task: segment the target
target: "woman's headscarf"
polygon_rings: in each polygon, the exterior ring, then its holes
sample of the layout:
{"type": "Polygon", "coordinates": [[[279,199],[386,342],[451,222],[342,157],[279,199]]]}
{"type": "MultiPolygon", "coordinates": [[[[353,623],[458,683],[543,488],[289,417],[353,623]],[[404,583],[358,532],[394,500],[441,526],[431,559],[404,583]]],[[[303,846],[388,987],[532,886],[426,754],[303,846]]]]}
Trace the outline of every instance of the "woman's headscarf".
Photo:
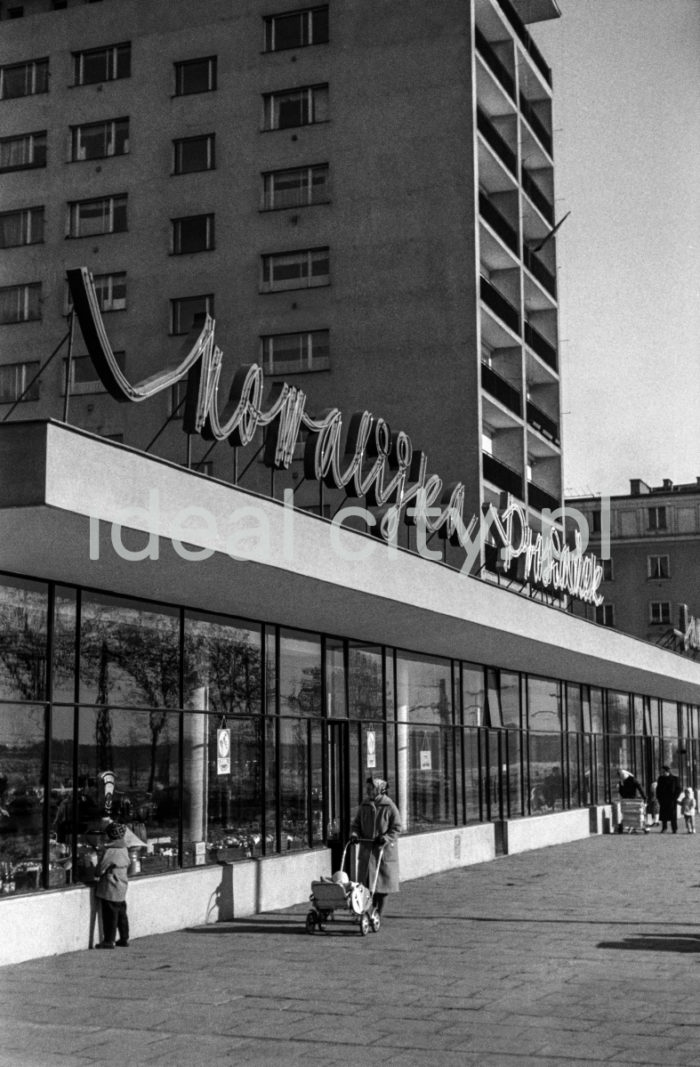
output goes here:
{"type": "Polygon", "coordinates": [[[383,794],[386,792],[388,785],[387,781],[377,777],[368,777],[367,782],[373,785],[378,794],[383,794]]]}

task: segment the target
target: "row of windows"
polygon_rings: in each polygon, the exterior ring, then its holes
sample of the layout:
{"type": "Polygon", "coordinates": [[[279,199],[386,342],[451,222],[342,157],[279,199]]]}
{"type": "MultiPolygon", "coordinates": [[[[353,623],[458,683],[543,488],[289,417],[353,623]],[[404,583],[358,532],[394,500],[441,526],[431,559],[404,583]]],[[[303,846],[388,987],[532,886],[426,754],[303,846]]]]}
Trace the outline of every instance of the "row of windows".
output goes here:
{"type": "MultiPolygon", "coordinates": [[[[660,531],[668,529],[668,520],[667,507],[664,505],[647,506],[647,528],[651,531],[660,531]]],[[[592,531],[595,533],[601,533],[601,514],[600,509],[596,509],[591,512],[591,516],[592,531]]]]}
{"type": "MultiPolygon", "coordinates": [[[[328,369],[330,362],[330,335],[327,329],[282,334],[266,335],[259,337],[259,359],[265,371],[271,374],[287,374],[328,369]]],[[[37,401],[40,397],[40,362],[33,360],[0,365],[0,405],[20,401],[37,401]]],[[[70,393],[77,394],[104,392],[104,387],[96,375],[93,362],[89,356],[72,357],[70,373],[70,393]]],[[[185,382],[173,386],[170,402],[170,415],[182,415],[185,382]]],[[[186,315],[182,304],[189,304],[188,300],[172,300],[171,305],[171,321],[180,323],[186,315]]],[[[126,354],[122,350],[114,353],[122,370],[126,374],[126,354]]],[[[186,312],[191,315],[191,307],[186,312]]]]}
{"type": "MultiPolygon", "coordinates": [[[[271,52],[325,43],[329,40],[328,5],[264,18],[264,50],[271,52]]],[[[123,79],[131,75],[131,42],[117,44],[73,53],[73,85],[79,86],[123,79]]],[[[12,99],[49,92],[49,58],[43,57],[0,67],[0,99],[12,99]]],[[[186,95],[215,90],[217,86],[217,56],[209,56],[174,64],[175,95],[186,95]]]]}
{"type": "MultiPolygon", "coordinates": [[[[263,210],[310,206],[329,202],[330,177],[327,163],[268,172],[262,175],[262,189],[261,204],[263,210]]],[[[114,196],[94,198],[69,204],[68,237],[81,237],[126,230],[126,193],[114,196]]],[[[44,242],[44,206],[35,206],[0,213],[0,249],[44,242]]],[[[201,214],[172,220],[171,251],[175,254],[206,251],[214,249],[214,214],[201,214]]]]}
{"type": "MultiPolygon", "coordinates": [[[[267,94],[263,98],[264,108],[263,129],[267,131],[284,129],[324,122],[328,120],[328,91],[325,85],[267,94]]],[[[93,122],[71,127],[69,161],[74,162],[127,154],[129,150],[129,119],[123,117],[93,122]]],[[[0,171],[45,167],[47,163],[47,130],[41,130],[0,138],[0,171]]],[[[173,140],[174,151],[173,170],[176,175],[215,169],[215,133],[207,133],[173,140]]]]}
{"type": "MultiPolygon", "coordinates": [[[[650,601],[648,607],[648,623],[654,625],[660,624],[667,625],[671,625],[672,621],[672,603],[669,601],[650,601]]],[[[606,602],[606,603],[596,608],[596,622],[603,625],[615,627],[615,607],[613,603],[606,602]]]]}
{"type": "MultiPolygon", "coordinates": [[[[260,292],[272,292],[330,285],[330,267],[329,248],[323,247],[263,255],[261,259],[260,292]]],[[[0,287],[0,324],[12,324],[41,319],[41,281],[8,286],[0,287]]],[[[126,306],[126,273],[98,275],[98,293],[103,311],[123,310],[126,306]]],[[[196,314],[205,312],[213,315],[213,294],[185,298],[180,302],[197,308],[196,314]]],[[[187,333],[191,326],[191,316],[183,313],[183,317],[171,331],[176,334],[187,333]]],[[[102,218],[100,224],[106,221],[112,227],[108,230],[94,230],[91,232],[113,232],[127,227],[114,225],[114,214],[102,218]]],[[[174,233],[183,235],[179,225],[192,220],[175,220],[174,233]]],[[[201,216],[206,221],[210,216],[201,216]]]]}
{"type": "MultiPolygon", "coordinates": [[[[647,576],[649,580],[669,579],[671,576],[670,557],[666,554],[660,555],[647,555],[647,576]]],[[[613,559],[606,559],[602,561],[604,573],[603,577],[605,581],[614,581],[613,559]]]]}

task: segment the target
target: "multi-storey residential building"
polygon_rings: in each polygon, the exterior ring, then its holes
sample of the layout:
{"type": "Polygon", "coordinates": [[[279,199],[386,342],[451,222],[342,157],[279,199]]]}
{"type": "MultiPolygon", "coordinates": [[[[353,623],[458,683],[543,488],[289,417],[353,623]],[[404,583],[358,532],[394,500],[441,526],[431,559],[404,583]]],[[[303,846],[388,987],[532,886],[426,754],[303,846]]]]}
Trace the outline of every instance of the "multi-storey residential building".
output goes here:
{"type": "Polygon", "coordinates": [[[629,493],[608,498],[592,497],[567,499],[567,509],[575,509],[585,517],[591,536],[590,549],[603,557],[604,579],[600,589],[606,600],[597,608],[578,605],[576,609],[601,623],[652,642],[695,655],[700,651],[700,613],[700,481],[676,485],[668,478],[659,486],[652,487],[640,479],[632,479],[629,493]]]}
{"type": "MultiPolygon", "coordinates": [[[[3,4],[0,49],[0,412],[16,418],[65,418],[76,426],[232,480],[231,450],[197,442],[189,453],[181,429],[181,390],[136,407],[119,407],[106,395],[76,330],[66,398],[66,344],[37,380],[33,378],[68,332],[66,269],[86,265],[93,275],[113,346],[133,382],[172,362],[197,313],[214,315],[225,360],[223,392],[239,364],[260,361],[270,379],[283,379],[306,391],[311,407],[379,410],[394,430],[404,429],[446,480],[465,482],[467,515],[507,491],[526,504],[535,529],[542,510],[562,502],[551,73],[526,23],[558,16],[556,0],[404,0],[399,4],[231,0],[105,0],[98,2],[29,0],[22,5],[3,4]]],[[[273,488],[296,487],[300,506],[319,506],[297,468],[273,488]]],[[[260,462],[236,473],[243,487],[269,489],[260,462]]]]}

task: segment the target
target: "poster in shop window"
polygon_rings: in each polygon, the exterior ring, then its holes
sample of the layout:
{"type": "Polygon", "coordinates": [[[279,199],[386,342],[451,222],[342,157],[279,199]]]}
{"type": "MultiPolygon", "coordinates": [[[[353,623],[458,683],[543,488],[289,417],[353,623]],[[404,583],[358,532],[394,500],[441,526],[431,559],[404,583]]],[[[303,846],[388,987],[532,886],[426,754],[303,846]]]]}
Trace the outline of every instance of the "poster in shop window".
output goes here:
{"type": "Polygon", "coordinates": [[[374,769],[376,766],[376,736],[374,731],[367,731],[366,736],[367,758],[366,765],[367,769],[374,769]]]}
{"type": "Polygon", "coordinates": [[[217,775],[225,775],[231,773],[231,733],[230,729],[223,728],[217,730],[217,775]]]}

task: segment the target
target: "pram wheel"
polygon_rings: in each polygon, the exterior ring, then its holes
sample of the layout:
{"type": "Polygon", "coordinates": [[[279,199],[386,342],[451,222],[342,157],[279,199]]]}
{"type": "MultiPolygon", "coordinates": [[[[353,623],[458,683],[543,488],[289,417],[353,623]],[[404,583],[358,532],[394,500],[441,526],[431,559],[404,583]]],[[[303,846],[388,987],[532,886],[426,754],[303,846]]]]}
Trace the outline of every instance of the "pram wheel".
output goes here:
{"type": "Polygon", "coordinates": [[[374,908],[369,918],[370,924],[373,931],[375,934],[379,931],[381,923],[380,913],[374,908]]]}
{"type": "Polygon", "coordinates": [[[313,934],[315,931],[316,919],[316,915],[314,911],[310,910],[307,914],[305,924],[305,929],[308,934],[313,934]]]}
{"type": "Polygon", "coordinates": [[[369,933],[370,927],[370,921],[368,916],[365,912],[360,918],[360,935],[365,936],[369,933]]]}

